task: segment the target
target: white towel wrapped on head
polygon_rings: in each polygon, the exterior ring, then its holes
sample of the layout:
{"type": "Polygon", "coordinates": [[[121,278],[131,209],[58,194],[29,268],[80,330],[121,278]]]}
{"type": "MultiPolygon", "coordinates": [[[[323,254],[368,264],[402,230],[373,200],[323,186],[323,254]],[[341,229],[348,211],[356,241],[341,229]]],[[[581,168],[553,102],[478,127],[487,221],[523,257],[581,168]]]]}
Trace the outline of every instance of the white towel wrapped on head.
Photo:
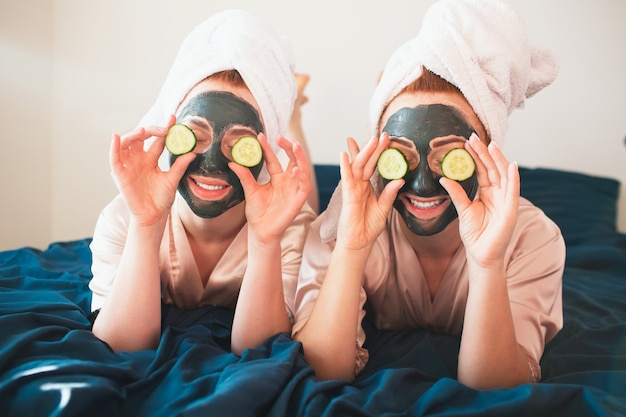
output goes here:
{"type": "Polygon", "coordinates": [[[370,124],[375,135],[378,130],[380,118],[388,103],[404,88],[420,77],[422,66],[459,88],[485,127],[492,140],[499,145],[503,144],[508,124],[508,117],[515,108],[522,107],[525,100],[554,81],[559,71],[558,59],[552,52],[530,46],[523,19],[509,2],[504,0],[442,0],[431,6],[424,18],[419,34],[396,50],[388,62],[370,102],[370,124]]]}
{"type": "MultiPolygon", "coordinates": [[[[185,38],[155,103],[140,122],[138,126],[165,125],[168,119],[175,111],[189,90],[202,80],[215,73],[233,69],[239,72],[259,106],[265,129],[265,134],[274,150],[278,150],[276,143],[277,136],[285,134],[294,105],[296,94],[294,73],[295,65],[292,49],[287,39],[277,34],[269,25],[253,14],[242,10],[227,10],[212,16],[194,28],[185,38]]],[[[161,169],[170,167],[166,151],[160,161],[161,169]]]]}

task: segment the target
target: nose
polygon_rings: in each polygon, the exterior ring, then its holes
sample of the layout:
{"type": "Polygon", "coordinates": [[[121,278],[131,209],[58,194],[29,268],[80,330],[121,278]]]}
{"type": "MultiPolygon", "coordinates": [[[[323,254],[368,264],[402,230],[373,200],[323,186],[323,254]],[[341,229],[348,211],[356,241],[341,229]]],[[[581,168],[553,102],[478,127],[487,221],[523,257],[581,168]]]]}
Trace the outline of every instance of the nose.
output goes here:
{"type": "Polygon", "coordinates": [[[442,188],[438,180],[439,176],[434,174],[425,161],[420,161],[419,165],[414,171],[410,172],[410,177],[406,179],[406,184],[410,192],[418,196],[425,197],[440,195],[442,188]]]}
{"type": "Polygon", "coordinates": [[[222,172],[226,167],[228,162],[221,152],[221,148],[220,143],[213,143],[206,152],[200,155],[200,168],[207,172],[222,172]]]}

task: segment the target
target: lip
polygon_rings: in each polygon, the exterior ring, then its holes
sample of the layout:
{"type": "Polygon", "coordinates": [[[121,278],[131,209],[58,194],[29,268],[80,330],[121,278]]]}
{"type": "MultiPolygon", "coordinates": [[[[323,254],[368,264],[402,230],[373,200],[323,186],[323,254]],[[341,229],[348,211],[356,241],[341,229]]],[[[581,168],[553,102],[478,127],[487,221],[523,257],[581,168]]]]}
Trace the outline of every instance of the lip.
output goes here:
{"type": "Polygon", "coordinates": [[[401,194],[401,199],[408,212],[412,214],[414,217],[422,219],[430,219],[442,215],[452,202],[448,196],[439,196],[428,198],[423,198],[410,194],[401,194]]]}
{"type": "Polygon", "coordinates": [[[187,177],[188,186],[192,193],[201,199],[209,201],[220,200],[226,197],[230,193],[232,186],[224,180],[218,178],[193,175],[187,177]]]}

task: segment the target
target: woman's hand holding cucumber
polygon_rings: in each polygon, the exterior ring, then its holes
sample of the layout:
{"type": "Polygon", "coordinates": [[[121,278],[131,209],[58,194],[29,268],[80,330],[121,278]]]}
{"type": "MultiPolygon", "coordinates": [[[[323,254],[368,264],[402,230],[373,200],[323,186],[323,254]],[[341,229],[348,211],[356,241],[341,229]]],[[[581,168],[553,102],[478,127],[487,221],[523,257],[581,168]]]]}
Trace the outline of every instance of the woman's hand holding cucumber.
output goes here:
{"type": "Polygon", "coordinates": [[[111,145],[110,164],[115,182],[118,188],[136,221],[144,225],[149,225],[161,221],[166,217],[173,202],[178,184],[188,165],[193,159],[193,154],[183,156],[179,158],[169,171],[162,171],[158,165],[158,160],[164,149],[164,139],[170,126],[174,125],[175,119],[173,115],[166,127],[151,126],[138,128],[122,136],[114,133],[111,145]],[[154,141],[144,150],[144,142],[152,137],[154,141]]]}

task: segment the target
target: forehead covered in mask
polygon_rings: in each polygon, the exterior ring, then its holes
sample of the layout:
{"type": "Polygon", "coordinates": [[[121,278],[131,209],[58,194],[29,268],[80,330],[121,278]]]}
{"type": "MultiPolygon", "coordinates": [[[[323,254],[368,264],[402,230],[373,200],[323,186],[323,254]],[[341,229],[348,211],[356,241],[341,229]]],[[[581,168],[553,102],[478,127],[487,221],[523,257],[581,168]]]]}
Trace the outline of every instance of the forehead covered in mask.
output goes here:
{"type": "Polygon", "coordinates": [[[418,145],[428,144],[432,138],[441,137],[451,135],[457,135],[468,139],[474,130],[465,119],[462,113],[453,107],[441,104],[433,104],[429,105],[421,105],[413,108],[403,107],[390,116],[382,131],[388,132],[390,136],[403,137],[410,139],[418,145]]]}
{"type": "Polygon", "coordinates": [[[183,121],[189,117],[198,116],[204,118],[211,124],[216,135],[218,135],[233,124],[239,124],[253,128],[258,133],[263,132],[263,126],[257,110],[249,103],[229,92],[213,91],[205,91],[191,98],[187,104],[181,110],[177,119],[183,121]]]}

